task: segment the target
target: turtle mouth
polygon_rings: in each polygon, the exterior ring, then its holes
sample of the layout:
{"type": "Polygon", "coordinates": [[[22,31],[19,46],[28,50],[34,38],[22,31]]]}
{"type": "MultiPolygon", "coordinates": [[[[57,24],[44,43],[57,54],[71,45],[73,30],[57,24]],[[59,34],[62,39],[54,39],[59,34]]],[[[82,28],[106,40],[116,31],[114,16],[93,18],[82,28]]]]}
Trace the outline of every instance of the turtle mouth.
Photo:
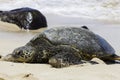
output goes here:
{"type": "Polygon", "coordinates": [[[3,58],[4,61],[13,61],[14,63],[15,59],[12,54],[9,54],[4,57],[3,58]]]}
{"type": "Polygon", "coordinates": [[[9,54],[7,55],[2,59],[5,61],[18,62],[24,62],[22,58],[20,56],[13,54],[9,54]]]}
{"type": "Polygon", "coordinates": [[[25,59],[24,59],[21,57],[16,55],[10,54],[9,54],[3,58],[4,61],[17,62],[26,62],[25,59]]]}

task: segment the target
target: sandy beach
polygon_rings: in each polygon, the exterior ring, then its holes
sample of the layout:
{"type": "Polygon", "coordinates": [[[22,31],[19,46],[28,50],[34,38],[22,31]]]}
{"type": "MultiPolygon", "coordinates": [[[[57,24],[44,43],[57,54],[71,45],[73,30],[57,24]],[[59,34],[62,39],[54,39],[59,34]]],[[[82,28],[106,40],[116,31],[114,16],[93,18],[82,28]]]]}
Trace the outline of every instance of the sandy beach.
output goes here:
{"type": "MultiPolygon", "coordinates": [[[[17,63],[2,61],[0,61],[0,80],[86,80],[90,79],[91,80],[120,80],[120,64],[107,65],[105,64],[90,65],[90,64],[77,65],[59,69],[53,68],[48,64],[35,64],[21,63],[17,63]]],[[[79,19],[73,18],[63,18],[65,17],[51,18],[48,14],[48,21],[49,27],[47,28],[53,27],[57,25],[75,26],[80,27],[81,25],[85,25],[89,27],[91,31],[92,31],[106,39],[113,47],[116,51],[116,54],[120,55],[120,48],[119,50],[120,42],[119,44],[120,39],[119,34],[120,36],[120,24],[113,23],[102,21],[104,22],[93,20],[85,19],[77,18],[79,19]],[[65,21],[58,22],[63,19],[65,21]],[[77,22],[74,24],[72,23],[77,22]],[[72,19],[71,21],[69,20],[72,19]],[[55,21],[57,22],[54,22],[55,21]]],[[[28,31],[30,32],[20,30],[16,25],[0,22],[0,55],[4,56],[12,52],[17,47],[25,45],[29,40],[39,32],[43,31],[42,30],[32,31],[28,31]]]]}

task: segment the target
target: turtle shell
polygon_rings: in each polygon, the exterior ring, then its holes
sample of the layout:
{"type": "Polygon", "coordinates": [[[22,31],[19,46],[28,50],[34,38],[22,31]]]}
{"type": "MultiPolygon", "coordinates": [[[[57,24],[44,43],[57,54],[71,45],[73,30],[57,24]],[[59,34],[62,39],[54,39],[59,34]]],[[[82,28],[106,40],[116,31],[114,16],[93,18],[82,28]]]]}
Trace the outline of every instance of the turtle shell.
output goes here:
{"type": "Polygon", "coordinates": [[[67,45],[77,48],[75,49],[79,49],[82,53],[86,53],[90,55],[94,55],[98,57],[103,57],[111,55],[115,53],[114,49],[112,47],[107,41],[98,35],[97,35],[91,31],[87,29],[82,28],[70,27],[57,27],[55,28],[56,27],[52,28],[46,30],[35,37],[34,37],[32,41],[34,42],[34,40],[40,37],[41,36],[42,36],[47,39],[54,45],[67,45]]]}

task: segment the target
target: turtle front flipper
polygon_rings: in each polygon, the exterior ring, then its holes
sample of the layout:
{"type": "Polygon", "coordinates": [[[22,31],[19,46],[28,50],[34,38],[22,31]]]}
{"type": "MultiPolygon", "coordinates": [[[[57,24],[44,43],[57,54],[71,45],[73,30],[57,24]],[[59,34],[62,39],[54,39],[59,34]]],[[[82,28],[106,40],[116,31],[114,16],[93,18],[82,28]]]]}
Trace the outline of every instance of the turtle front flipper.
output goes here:
{"type": "Polygon", "coordinates": [[[62,57],[61,58],[51,57],[53,58],[49,59],[49,63],[52,67],[59,68],[66,67],[70,65],[68,61],[64,61],[62,57]]]}
{"type": "Polygon", "coordinates": [[[61,46],[54,47],[56,48],[51,52],[53,53],[57,53],[57,54],[49,59],[49,64],[53,67],[59,68],[64,67],[66,67],[71,65],[80,64],[81,62],[81,57],[78,50],[73,48],[74,47],[63,45],[61,46]]]}

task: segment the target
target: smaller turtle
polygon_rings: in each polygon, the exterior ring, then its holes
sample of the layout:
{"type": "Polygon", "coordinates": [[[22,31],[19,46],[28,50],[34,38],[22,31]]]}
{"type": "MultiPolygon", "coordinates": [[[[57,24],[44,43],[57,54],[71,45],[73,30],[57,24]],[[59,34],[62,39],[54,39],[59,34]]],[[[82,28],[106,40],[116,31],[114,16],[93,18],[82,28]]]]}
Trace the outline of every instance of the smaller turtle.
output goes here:
{"type": "Polygon", "coordinates": [[[7,55],[4,59],[4,60],[18,62],[38,63],[48,63],[52,65],[52,66],[57,68],[64,67],[71,65],[80,64],[86,62],[91,62],[90,60],[93,58],[98,58],[106,62],[115,62],[115,60],[120,60],[120,58],[119,56],[115,54],[115,51],[109,43],[104,39],[98,35],[97,35],[91,31],[87,29],[83,28],[67,27],[55,27],[46,30],[36,36],[31,40],[24,46],[17,48],[12,52],[12,54],[7,55]]]}
{"type": "Polygon", "coordinates": [[[47,27],[47,21],[45,16],[39,11],[38,10],[26,7],[22,8],[19,8],[8,11],[0,11],[0,21],[11,23],[16,24],[19,28],[24,29],[35,30],[36,29],[43,28],[47,27]]]}

